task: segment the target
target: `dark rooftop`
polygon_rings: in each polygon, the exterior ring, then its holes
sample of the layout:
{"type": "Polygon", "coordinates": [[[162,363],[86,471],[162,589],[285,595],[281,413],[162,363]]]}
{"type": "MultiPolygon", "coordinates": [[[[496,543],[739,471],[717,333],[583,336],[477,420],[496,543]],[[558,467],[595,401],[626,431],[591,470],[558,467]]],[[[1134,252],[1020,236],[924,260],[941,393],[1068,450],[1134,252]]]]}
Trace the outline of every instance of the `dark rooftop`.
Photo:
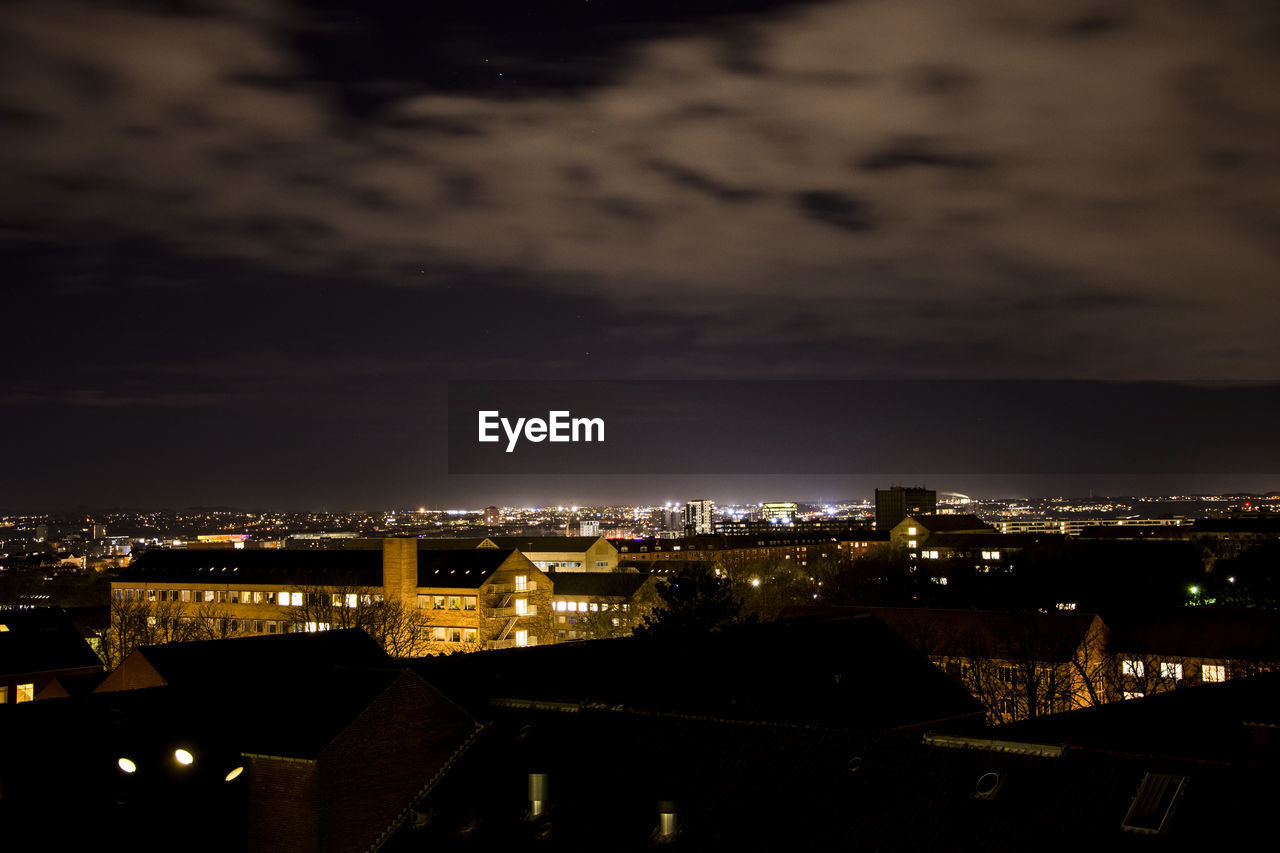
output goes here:
{"type": "Polygon", "coordinates": [[[373,587],[382,586],[382,559],[380,551],[351,549],[180,549],[151,549],[136,558],[117,578],[122,582],[194,583],[322,585],[331,584],[373,587]]]}
{"type": "Polygon", "coordinates": [[[90,647],[67,615],[56,606],[25,609],[0,609],[0,676],[70,671],[102,667],[102,661],[90,647]]]}
{"type": "Polygon", "coordinates": [[[650,579],[650,574],[635,572],[571,572],[561,571],[549,573],[553,583],[555,595],[615,597],[631,597],[650,579]]]}

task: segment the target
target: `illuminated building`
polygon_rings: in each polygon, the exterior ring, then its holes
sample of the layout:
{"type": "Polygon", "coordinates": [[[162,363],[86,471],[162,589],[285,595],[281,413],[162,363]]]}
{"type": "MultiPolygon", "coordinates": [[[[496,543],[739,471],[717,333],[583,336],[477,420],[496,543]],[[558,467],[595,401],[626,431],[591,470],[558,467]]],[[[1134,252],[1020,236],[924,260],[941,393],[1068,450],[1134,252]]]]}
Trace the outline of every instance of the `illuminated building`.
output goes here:
{"type": "MultiPolygon", "coordinates": [[[[413,614],[414,633],[398,649],[399,654],[420,654],[462,649],[515,647],[550,642],[551,579],[517,550],[492,547],[461,550],[420,550],[416,538],[381,539],[380,548],[273,550],[173,549],[146,552],[111,584],[114,607],[146,605],[153,620],[164,618],[208,630],[215,636],[320,631],[341,627],[363,627],[375,634],[384,626],[387,605],[398,605],[400,614],[413,614]]],[[[381,638],[389,644],[400,639],[399,634],[381,638]]]]}
{"type": "Polygon", "coordinates": [[[697,499],[686,502],[683,512],[684,528],[686,535],[697,535],[710,534],[714,532],[714,522],[715,506],[714,502],[708,499],[697,499]]]}

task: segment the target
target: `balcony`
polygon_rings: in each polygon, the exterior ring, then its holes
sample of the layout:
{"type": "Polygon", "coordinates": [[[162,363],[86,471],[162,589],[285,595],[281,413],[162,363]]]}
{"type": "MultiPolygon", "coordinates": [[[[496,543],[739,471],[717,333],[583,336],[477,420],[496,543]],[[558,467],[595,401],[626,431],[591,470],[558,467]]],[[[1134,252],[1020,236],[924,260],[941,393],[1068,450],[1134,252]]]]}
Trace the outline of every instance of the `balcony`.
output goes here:
{"type": "Polygon", "coordinates": [[[520,618],[537,615],[537,606],[531,604],[526,607],[524,612],[519,612],[515,606],[506,606],[494,608],[487,608],[482,611],[485,618],[520,618]]]}
{"type": "Polygon", "coordinates": [[[537,590],[537,586],[536,581],[531,580],[519,587],[514,584],[501,584],[495,583],[488,586],[486,590],[489,594],[507,594],[514,593],[533,592],[537,590]]]}
{"type": "MultiPolygon", "coordinates": [[[[513,638],[497,639],[487,641],[486,646],[487,650],[517,648],[517,641],[513,638]]],[[[530,637],[524,647],[530,647],[538,645],[535,637],[530,637]]]]}

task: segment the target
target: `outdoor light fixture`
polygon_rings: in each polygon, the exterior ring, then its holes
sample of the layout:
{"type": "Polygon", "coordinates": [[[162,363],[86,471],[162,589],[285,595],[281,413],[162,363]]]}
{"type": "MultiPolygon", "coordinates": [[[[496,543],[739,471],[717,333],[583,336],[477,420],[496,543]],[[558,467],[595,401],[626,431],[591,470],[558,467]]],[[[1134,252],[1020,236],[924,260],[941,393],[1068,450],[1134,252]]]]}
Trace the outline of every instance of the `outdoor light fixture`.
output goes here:
{"type": "Polygon", "coordinates": [[[760,585],[760,578],[752,578],[751,583],[752,587],[758,588],[760,585]]]}
{"type": "Polygon", "coordinates": [[[120,757],[117,762],[117,765],[120,770],[127,774],[132,774],[136,772],[137,767],[134,761],[126,757],[120,757]]]}
{"type": "Polygon", "coordinates": [[[244,765],[239,765],[228,772],[224,778],[224,781],[229,782],[233,781],[243,773],[244,769],[244,765]]]}
{"type": "Polygon", "coordinates": [[[185,749],[181,748],[175,750],[174,755],[175,760],[180,764],[184,766],[188,766],[192,764],[194,760],[192,753],[185,749]]]}

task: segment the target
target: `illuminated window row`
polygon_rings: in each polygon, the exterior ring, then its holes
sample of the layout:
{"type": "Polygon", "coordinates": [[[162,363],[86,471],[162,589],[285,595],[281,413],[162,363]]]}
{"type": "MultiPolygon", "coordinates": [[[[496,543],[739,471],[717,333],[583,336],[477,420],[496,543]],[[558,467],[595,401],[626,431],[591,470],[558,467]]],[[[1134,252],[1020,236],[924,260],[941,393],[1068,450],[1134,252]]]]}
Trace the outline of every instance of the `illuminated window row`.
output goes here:
{"type": "MultiPolygon", "coordinates": [[[[197,590],[181,589],[148,589],[116,588],[113,592],[114,600],[158,602],[207,603],[242,605],[270,605],[304,607],[306,593],[298,591],[197,590]]],[[[333,593],[330,601],[333,606],[354,608],[384,602],[384,596],[379,593],[351,593],[341,594],[333,593]]]]}
{"type": "Polygon", "coordinates": [[[629,604],[603,603],[580,601],[569,601],[561,600],[553,602],[553,610],[560,612],[591,612],[629,610],[629,604]]]}
{"type": "Polygon", "coordinates": [[[478,638],[477,628],[459,627],[433,627],[431,641],[450,643],[475,643],[478,638]]]}
{"type": "Polygon", "coordinates": [[[458,611],[475,611],[477,608],[478,596],[452,596],[428,594],[417,594],[417,609],[424,609],[458,611]]]}

